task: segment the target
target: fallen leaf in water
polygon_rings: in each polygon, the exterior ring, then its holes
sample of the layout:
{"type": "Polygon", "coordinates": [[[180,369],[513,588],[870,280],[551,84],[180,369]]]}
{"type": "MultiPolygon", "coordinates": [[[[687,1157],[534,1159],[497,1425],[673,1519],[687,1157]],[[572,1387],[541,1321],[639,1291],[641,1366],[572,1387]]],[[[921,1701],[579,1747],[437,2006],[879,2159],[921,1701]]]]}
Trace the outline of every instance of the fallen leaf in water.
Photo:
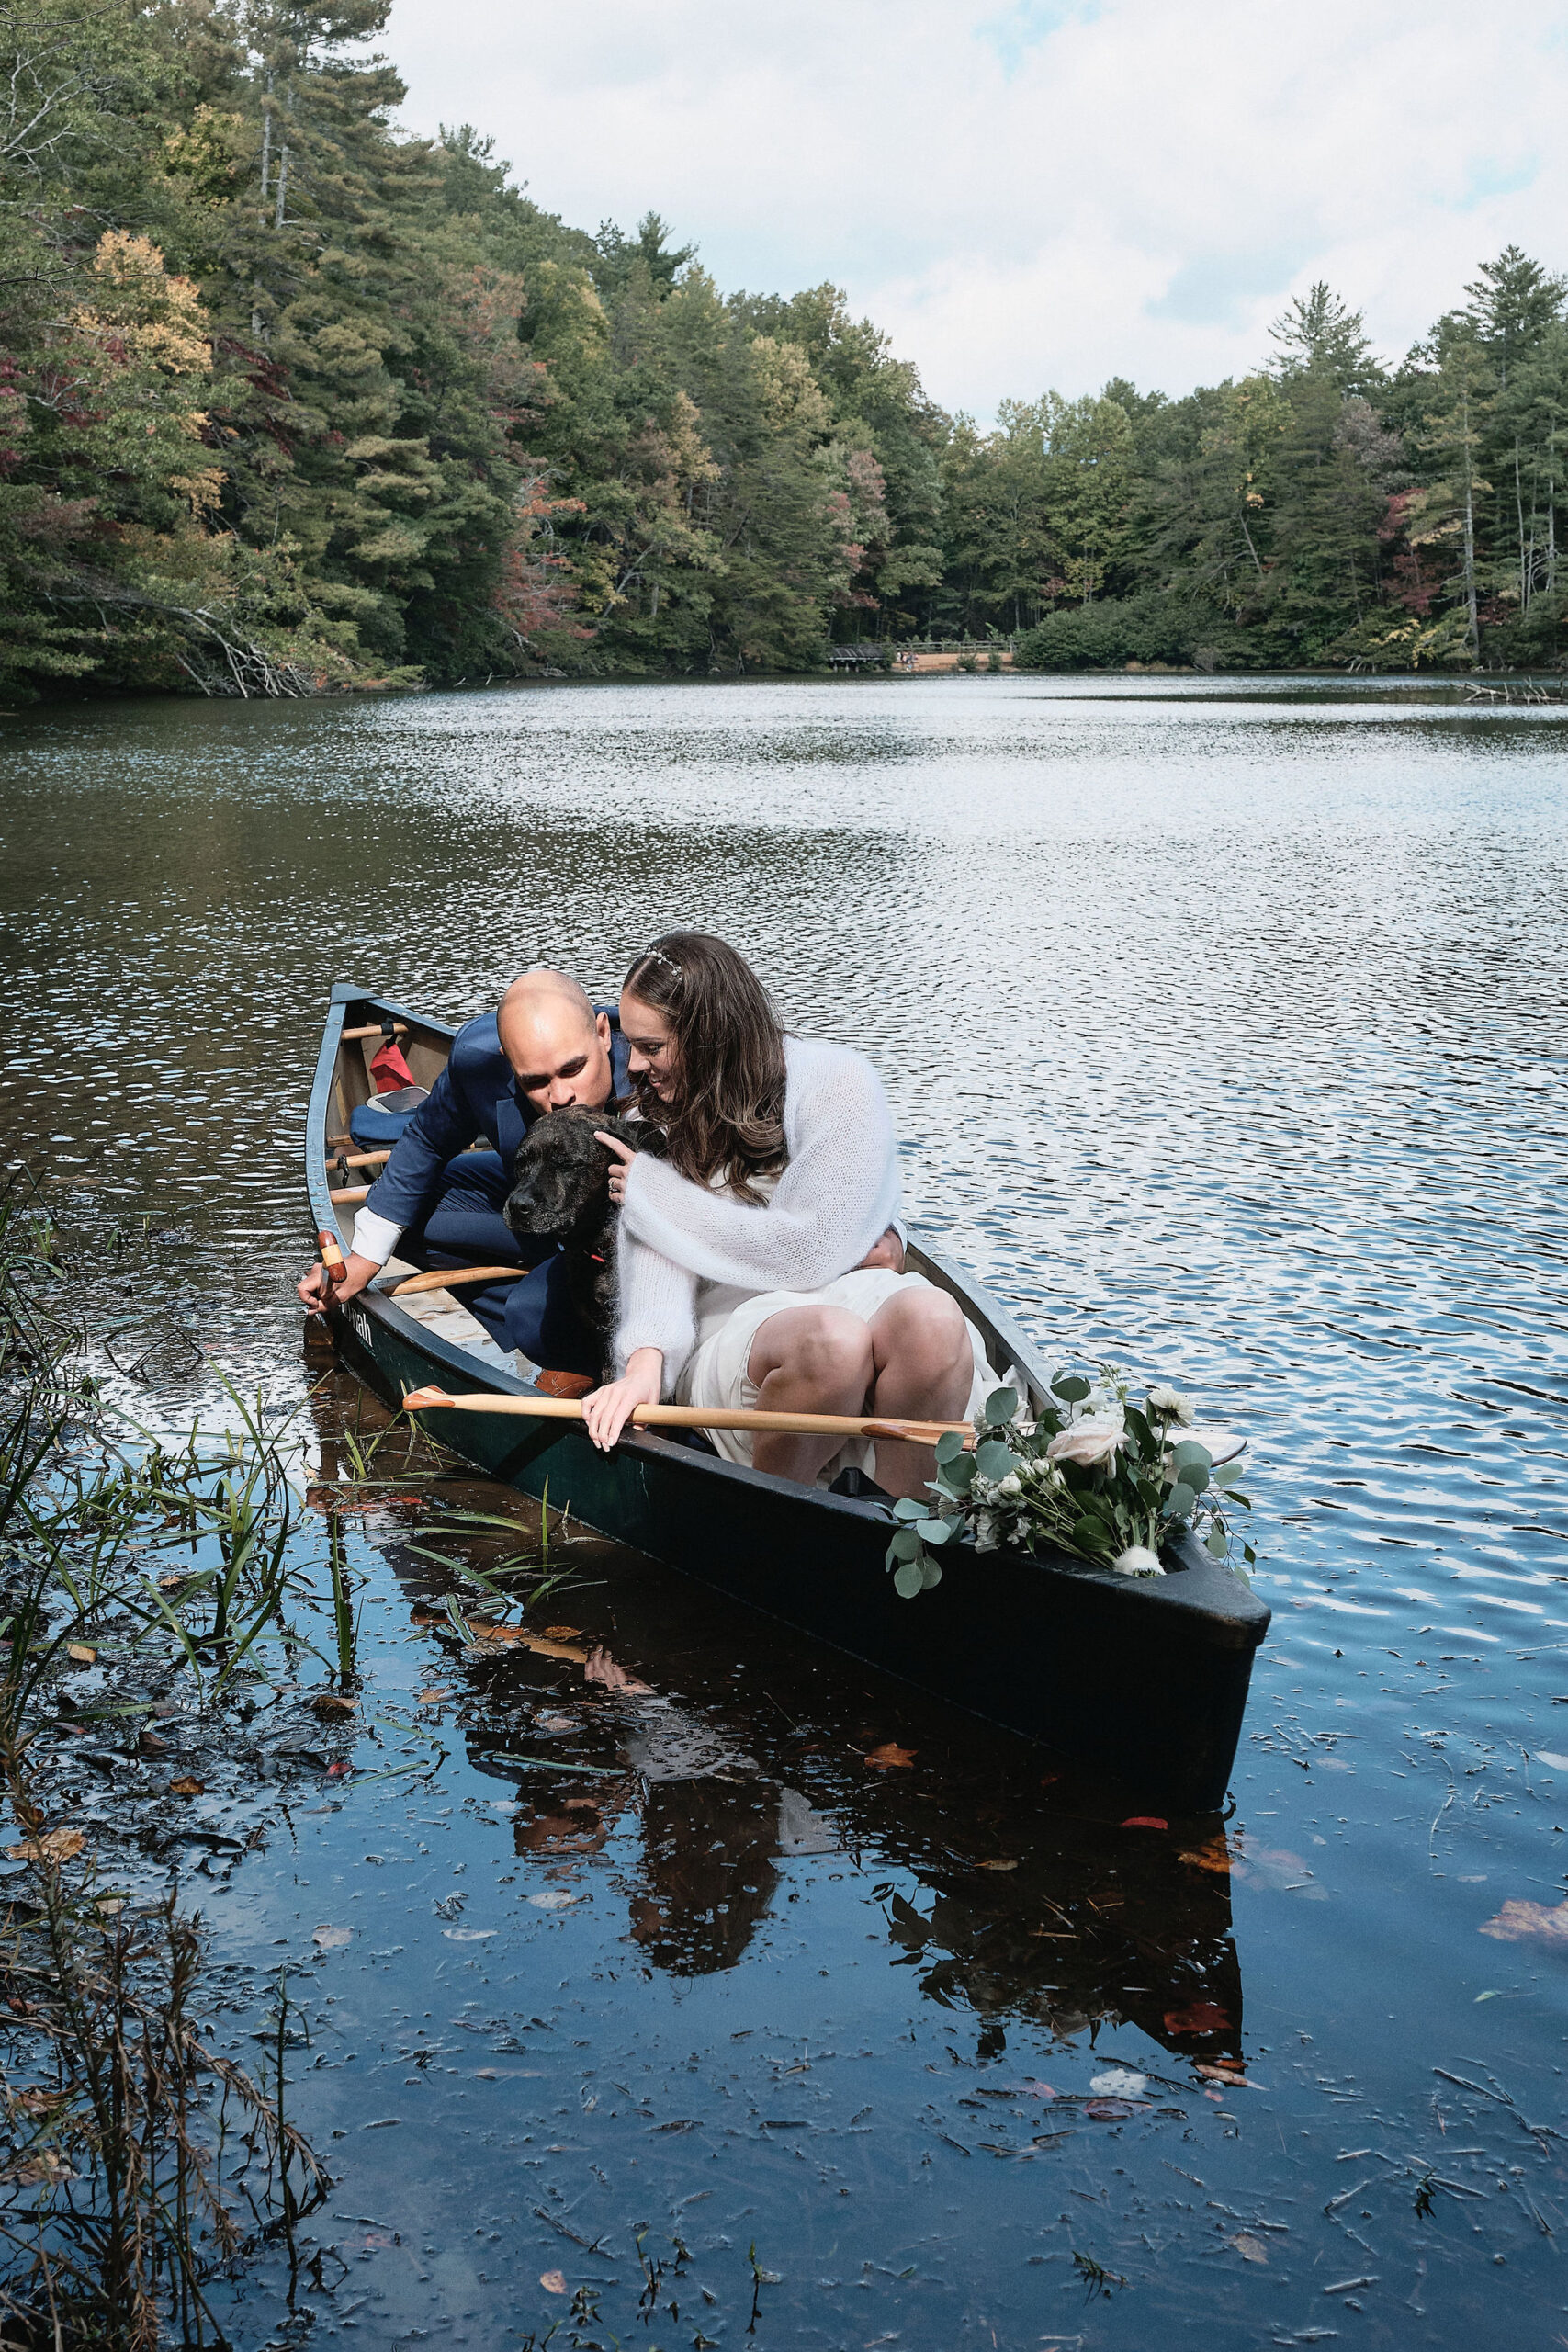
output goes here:
{"type": "Polygon", "coordinates": [[[590,1652],[585,1664],[585,1679],[614,1692],[634,1695],[648,1695],[652,1687],[628,1674],[600,1644],[590,1652]]]}
{"type": "Polygon", "coordinates": [[[319,1715],[325,1717],[350,1715],[355,1712],[355,1702],[351,1699],[335,1693],[319,1692],[308,1702],[319,1715]]]}
{"type": "Polygon", "coordinates": [[[195,1778],[186,1777],[172,1781],[169,1785],[171,1792],[186,1796],[201,1795],[207,1792],[207,1784],[195,1778]]]}
{"type": "Polygon", "coordinates": [[[1129,1816],[1120,1825],[1124,1827],[1141,1826],[1163,1831],[1168,1828],[1168,1822],[1165,1818],[1156,1816],[1129,1816]]]}
{"type": "Polygon", "coordinates": [[[175,1590],[185,1583],[186,1577],[180,1572],[169,1572],[159,1577],[158,1583],[160,1589],[166,1592],[175,1590]]]}
{"type": "Polygon", "coordinates": [[[1266,2266],[1268,2262],[1267,2249],[1259,2239],[1243,2231],[1232,2236],[1226,2242],[1248,2262],[1266,2266]]]}
{"type": "Polygon", "coordinates": [[[1165,2011],[1163,2021],[1168,2031],[1178,2034],[1209,2035],[1227,2029],[1232,2023],[1227,2012],[1212,2002],[1198,2001],[1184,2007],[1165,2011]]]}
{"type": "Polygon", "coordinates": [[[73,1859],[81,1853],[85,1844],[85,1833],[75,1829],[58,1828],[45,1833],[39,1840],[28,1839],[4,1849],[9,1859],[56,1863],[73,1859]]]}
{"type": "Polygon", "coordinates": [[[557,2268],[540,2274],[539,2283],[549,2294],[563,2295],[568,2291],[567,2282],[562,2272],[557,2268]]]}
{"type": "Polygon", "coordinates": [[[312,1939],[319,1949],[325,1951],[342,1948],[351,1943],[353,1931],[349,1927],[324,1924],[317,1927],[312,1932],[312,1939]]]}
{"type": "Polygon", "coordinates": [[[865,1762],[875,1769],[883,1770],[911,1768],[917,1752],[904,1748],[894,1742],[887,1742],[867,1753],[864,1758],[865,1762]]]}
{"type": "Polygon", "coordinates": [[[143,1753],[156,1756],[167,1753],[169,1744],[157,1734],[150,1730],[143,1730],[139,1736],[139,1747],[143,1753]]]}
{"type": "Polygon", "coordinates": [[[1179,1852],[1179,1862],[1216,1874],[1228,1875],[1233,1868],[1233,1858],[1224,1836],[1219,1835],[1198,1848],[1179,1852]]]}
{"type": "Polygon", "coordinates": [[[446,1700],[452,1696],[451,1690],[441,1688],[429,1688],[417,1692],[417,1703],[423,1705],[434,1704],[446,1700]]]}
{"type": "Polygon", "coordinates": [[[1055,2099],[1057,2095],[1052,2086],[1043,2081],[1029,2081],[1020,2086],[1022,2095],[1041,2098],[1055,2099]]]}
{"type": "Polygon", "coordinates": [[[94,1646],[79,1643],[68,1643],[67,1647],[67,1656],[74,1663],[88,1666],[96,1664],[97,1652],[94,1646]]]}
{"type": "Polygon", "coordinates": [[[351,1773],[354,1768],[347,1762],[340,1759],[330,1764],[327,1769],[327,1777],[340,1777],[351,1773]]]}
{"type": "Polygon", "coordinates": [[[1146,2089],[1147,2078],[1144,2074],[1122,2068],[1113,2068],[1092,2076],[1089,2085],[1090,2091],[1097,2095],[1121,2099],[1136,2099],[1146,2089]]]}
{"type": "Polygon", "coordinates": [[[1202,2078],[1232,2087],[1250,2087],[1246,2075],[1235,2067],[1207,2062],[1193,2061],[1193,2071],[1202,2078]]]}
{"type": "Polygon", "coordinates": [[[997,1859],[981,1861],[976,1866],[979,1869],[991,1871],[1009,1872],[1016,1871],[1019,1866],[1016,1860],[997,1859]]]}
{"type": "Polygon", "coordinates": [[[521,1626],[493,1624],[480,1621],[468,1621],[468,1631],[474,1641],[519,1645],[533,1653],[586,1666],[589,1657],[588,1651],[569,1642],[534,1634],[521,1626]]]}
{"type": "Polygon", "coordinates": [[[1554,1941],[1568,1941],[1568,1902],[1553,1907],[1528,1900],[1511,1899],[1505,1902],[1497,1916],[1481,1925],[1480,1932],[1500,1940],[1519,1940],[1537,1936],[1554,1941]]]}
{"type": "Polygon", "coordinates": [[[463,1942],[489,1939],[498,1931],[458,1928],[448,1928],[441,1931],[446,1939],[463,1942]]]}
{"type": "Polygon", "coordinates": [[[579,1895],[563,1891],[547,1891],[530,1895],[526,1899],[534,1906],[543,1909],[557,1910],[570,1906],[581,1899],[579,1895]]]}
{"type": "Polygon", "coordinates": [[[1123,2120],[1134,2113],[1134,2107],[1124,2099],[1113,2098],[1089,2099],[1084,2102],[1078,2111],[1084,2118],[1096,2120],[1123,2120]]]}
{"type": "Polygon", "coordinates": [[[563,1624],[546,1626],[543,1630],[546,1636],[552,1639],[565,1641],[576,1640],[581,1638],[581,1629],[563,1624]]]}

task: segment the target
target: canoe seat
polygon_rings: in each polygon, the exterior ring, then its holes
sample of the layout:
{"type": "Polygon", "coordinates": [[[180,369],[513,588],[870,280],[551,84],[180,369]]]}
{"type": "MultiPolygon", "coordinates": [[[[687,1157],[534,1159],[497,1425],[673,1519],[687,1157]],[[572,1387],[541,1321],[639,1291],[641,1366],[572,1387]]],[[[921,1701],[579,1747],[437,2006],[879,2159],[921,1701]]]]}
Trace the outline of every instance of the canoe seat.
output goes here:
{"type": "Polygon", "coordinates": [[[355,1106],[349,1116],[349,1132],[355,1143],[363,1149],[385,1148],[395,1145],[416,1111],[428,1097],[427,1089],[410,1085],[355,1106]]]}

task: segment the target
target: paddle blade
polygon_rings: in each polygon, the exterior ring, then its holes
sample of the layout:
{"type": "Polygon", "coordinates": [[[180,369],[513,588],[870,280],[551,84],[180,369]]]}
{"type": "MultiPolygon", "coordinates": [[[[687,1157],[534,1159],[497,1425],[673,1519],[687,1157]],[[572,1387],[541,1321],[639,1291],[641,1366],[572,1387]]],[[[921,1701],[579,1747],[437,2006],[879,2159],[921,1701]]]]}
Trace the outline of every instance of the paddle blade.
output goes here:
{"type": "Polygon", "coordinates": [[[450,1404],[451,1400],[446,1392],[435,1386],[429,1386],[408,1393],[404,1397],[401,1410],[410,1413],[450,1404]]]}

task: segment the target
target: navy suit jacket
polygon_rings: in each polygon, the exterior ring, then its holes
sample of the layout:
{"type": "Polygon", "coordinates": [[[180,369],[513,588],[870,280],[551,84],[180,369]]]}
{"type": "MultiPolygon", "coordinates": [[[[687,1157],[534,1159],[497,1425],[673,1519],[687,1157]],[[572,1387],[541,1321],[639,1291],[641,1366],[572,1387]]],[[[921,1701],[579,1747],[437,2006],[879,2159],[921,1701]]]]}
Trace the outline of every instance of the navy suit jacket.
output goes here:
{"type": "MultiPolygon", "coordinates": [[[[495,1013],[470,1020],[457,1035],[446,1066],[393,1148],[391,1158],[367,1194],[366,1208],[405,1229],[417,1225],[433,1206],[449,1162],[482,1135],[497,1148],[509,1188],[519,1146],[539,1113],[517,1089],[515,1076],[501,1046],[495,1013]]],[[[628,1090],[627,1050],[614,1007],[595,1007],[610,1018],[613,1093],[618,1097],[628,1090]]]]}

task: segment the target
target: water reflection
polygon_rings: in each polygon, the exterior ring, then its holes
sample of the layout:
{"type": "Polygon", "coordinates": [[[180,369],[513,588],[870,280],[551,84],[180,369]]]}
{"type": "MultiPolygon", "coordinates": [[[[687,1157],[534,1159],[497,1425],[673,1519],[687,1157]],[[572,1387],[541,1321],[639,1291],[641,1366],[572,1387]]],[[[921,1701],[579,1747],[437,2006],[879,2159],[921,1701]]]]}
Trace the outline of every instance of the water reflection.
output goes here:
{"type": "MultiPolygon", "coordinates": [[[[867,1770],[864,1671],[769,1624],[765,1693],[745,1704],[745,1740],[738,1735],[736,1694],[719,1662],[754,1653],[761,1621],[701,1587],[596,1539],[552,1551],[552,1569],[579,1561],[578,1576],[526,1616],[525,1641],[462,1643],[447,1611],[449,1594],[472,1623],[484,1607],[460,1581],[433,1576],[428,1552],[450,1551],[448,1533],[412,1543],[378,1535],[418,1634],[447,1651],[436,1688],[449,1690],[470,1762],[509,1806],[515,1854],[547,1867],[549,1885],[568,1898],[588,1870],[613,1870],[624,1886],[627,1934],[649,1968],[682,1979],[731,1971],[752,1951],[787,1888],[789,1862],[833,1854],[877,1894],[892,1965],[909,1969],[927,2000],[976,2012],[999,2052],[1010,2020],[1071,2038],[1129,2021],[1175,2055],[1240,2057],[1244,2005],[1229,1905],[1233,1852],[1218,1816],[1168,1826],[1109,1816],[1095,1787],[1043,1767],[1032,1749],[895,1686],[871,1696],[900,1710],[895,1752],[910,1765],[867,1770]]],[[[482,1575],[514,1558],[538,1528],[535,1505],[463,1474],[440,1481],[440,1507],[512,1522],[463,1537],[463,1556],[482,1575]]],[[[392,1426],[380,1405],[338,1374],[318,1386],[311,1407],[325,1476],[344,1465],[338,1432],[351,1415],[360,1441],[392,1426]]],[[[423,1517],[394,1498],[385,1517],[423,1517]]]]}

